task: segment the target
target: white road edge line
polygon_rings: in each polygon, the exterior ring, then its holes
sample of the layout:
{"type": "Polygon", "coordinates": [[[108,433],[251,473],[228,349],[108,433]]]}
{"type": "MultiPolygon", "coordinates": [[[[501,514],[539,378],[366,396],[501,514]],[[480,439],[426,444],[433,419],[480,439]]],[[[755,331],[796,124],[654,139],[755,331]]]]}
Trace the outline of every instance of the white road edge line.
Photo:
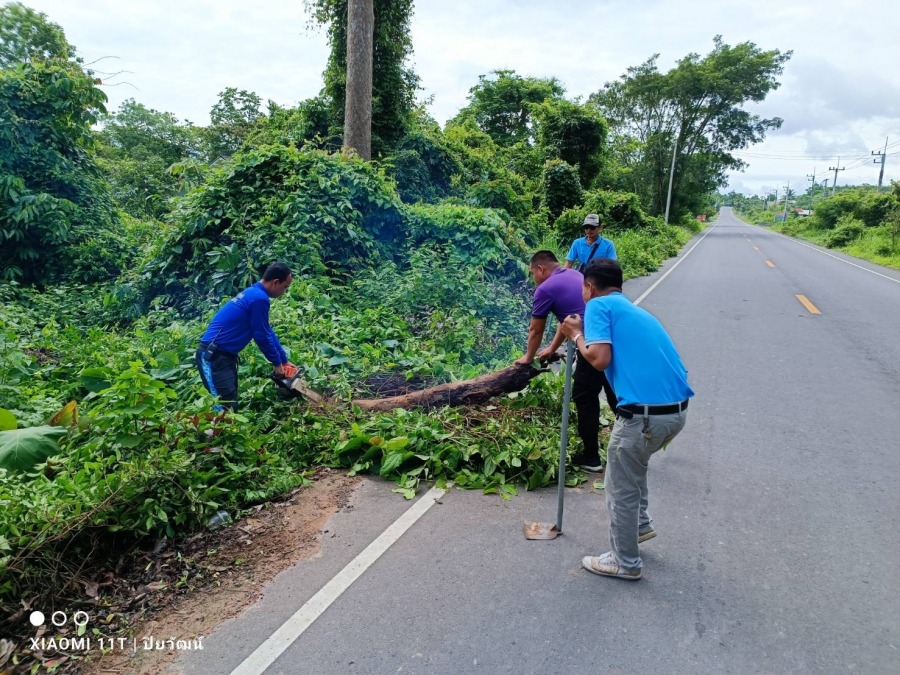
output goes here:
{"type": "Polygon", "coordinates": [[[754,225],[743,221],[746,224],[771,234],[774,234],[794,242],[842,262],[878,276],[887,279],[896,283],[900,283],[900,280],[894,278],[880,273],[844,259],[840,257],[822,250],[809,244],[802,242],[795,238],[754,225]]]}
{"type": "Polygon", "coordinates": [[[260,675],[357,579],[433,505],[447,490],[434,487],[406,511],[300,608],[230,674],[233,675],[260,675]]]}
{"type": "Polygon", "coordinates": [[[716,221],[696,243],[668,270],[657,280],[642,294],[639,297],[633,304],[637,306],[673,271],[685,259],[690,255],[693,251],[719,223],[719,219],[717,217],[716,221]]]}

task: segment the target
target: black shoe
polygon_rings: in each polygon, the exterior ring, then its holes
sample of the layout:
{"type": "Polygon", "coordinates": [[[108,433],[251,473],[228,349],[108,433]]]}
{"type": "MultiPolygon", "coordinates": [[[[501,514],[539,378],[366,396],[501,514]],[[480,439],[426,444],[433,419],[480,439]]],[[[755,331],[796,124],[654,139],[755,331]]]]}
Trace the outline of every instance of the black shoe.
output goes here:
{"type": "Polygon", "coordinates": [[[582,452],[573,457],[573,464],[581,468],[586,471],[595,473],[603,471],[605,469],[605,465],[599,457],[593,458],[587,458],[582,452]]]}

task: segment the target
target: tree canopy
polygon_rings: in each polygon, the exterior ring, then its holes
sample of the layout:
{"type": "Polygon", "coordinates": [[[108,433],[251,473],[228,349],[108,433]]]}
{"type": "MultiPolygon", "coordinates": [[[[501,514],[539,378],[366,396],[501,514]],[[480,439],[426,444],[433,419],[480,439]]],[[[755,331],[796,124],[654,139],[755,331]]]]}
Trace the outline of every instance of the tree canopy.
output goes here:
{"type": "Polygon", "coordinates": [[[66,39],[63,29],[57,24],[50,21],[45,13],[36,12],[16,1],[0,7],[0,68],[8,68],[19,62],[45,60],[54,58],[71,59],[75,57],[75,49],[66,39]]]}
{"type": "Polygon", "coordinates": [[[105,112],[106,95],[97,87],[99,81],[74,58],[75,51],[59,26],[49,21],[46,16],[16,3],[0,7],[0,180],[0,278],[33,281],[62,276],[76,269],[83,278],[94,278],[110,273],[121,244],[117,237],[119,222],[107,183],[94,158],[96,139],[92,128],[105,112]]]}
{"type": "Polygon", "coordinates": [[[532,107],[549,99],[561,99],[566,91],[556,78],[522,77],[512,70],[496,70],[487,75],[481,75],[477,84],[469,90],[469,103],[447,124],[456,125],[470,118],[500,146],[510,146],[529,139],[532,134],[532,107]]]}
{"type": "Polygon", "coordinates": [[[729,153],[764,140],[767,131],[781,127],[781,118],[763,118],[744,109],[744,104],[761,101],[779,86],[778,78],[792,53],[775,50],[763,51],[750,41],[730,47],[717,35],[712,50],[705,56],[692,53],[679,60],[674,68],[663,74],[657,67],[658,53],[637,67],[629,68],[619,80],[608,83],[589,99],[610,123],[617,138],[612,145],[617,153],[616,161],[630,170],[624,175],[629,187],[637,190],[645,206],[655,213],[664,213],[669,169],[674,141],[678,146],[673,198],[675,210],[689,210],[696,207],[696,197],[707,194],[726,184],[725,170],[742,168],[744,163],[729,153]]]}

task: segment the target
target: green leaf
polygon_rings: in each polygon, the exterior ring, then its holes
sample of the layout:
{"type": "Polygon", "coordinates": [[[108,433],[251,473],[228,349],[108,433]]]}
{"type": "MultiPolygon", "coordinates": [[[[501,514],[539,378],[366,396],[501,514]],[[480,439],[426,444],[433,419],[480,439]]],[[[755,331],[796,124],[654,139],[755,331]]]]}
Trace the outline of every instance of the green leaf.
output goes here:
{"type": "Polygon", "coordinates": [[[141,443],[141,438],[138,436],[131,436],[127,434],[119,434],[116,438],[116,442],[126,448],[133,448],[137,446],[141,443]]]}
{"type": "Polygon", "coordinates": [[[487,457],[484,462],[484,466],[483,471],[485,476],[492,476],[497,469],[497,465],[494,459],[490,457],[487,457]]]}
{"type": "Polygon", "coordinates": [[[17,422],[15,416],[8,410],[0,408],[0,431],[16,430],[17,426],[17,422]]]}
{"type": "Polygon", "coordinates": [[[21,429],[0,431],[0,468],[4,468],[12,472],[23,472],[59,453],[57,439],[65,435],[67,431],[62,427],[45,426],[40,426],[21,429]]]}
{"type": "Polygon", "coordinates": [[[405,453],[399,452],[392,452],[386,456],[381,466],[380,475],[384,477],[387,476],[398,468],[402,464],[405,459],[405,453]]]}
{"type": "Polygon", "coordinates": [[[367,439],[361,436],[357,436],[340,444],[335,452],[338,456],[351,450],[357,449],[362,446],[367,439]]]}
{"type": "Polygon", "coordinates": [[[408,437],[397,437],[388,441],[385,445],[386,450],[389,452],[400,450],[406,447],[410,442],[408,437]]]}
{"type": "Polygon", "coordinates": [[[343,364],[349,361],[350,359],[349,357],[340,355],[342,356],[334,356],[329,359],[328,364],[330,366],[334,366],[343,364]]]}
{"type": "Polygon", "coordinates": [[[110,387],[110,382],[112,375],[111,369],[104,367],[95,367],[93,368],[86,368],[80,372],[79,379],[82,385],[89,391],[94,393],[98,393],[110,387]]]}
{"type": "Polygon", "coordinates": [[[406,500],[411,500],[415,497],[416,493],[416,489],[406,488],[396,488],[391,491],[394,493],[402,494],[406,500]]]}

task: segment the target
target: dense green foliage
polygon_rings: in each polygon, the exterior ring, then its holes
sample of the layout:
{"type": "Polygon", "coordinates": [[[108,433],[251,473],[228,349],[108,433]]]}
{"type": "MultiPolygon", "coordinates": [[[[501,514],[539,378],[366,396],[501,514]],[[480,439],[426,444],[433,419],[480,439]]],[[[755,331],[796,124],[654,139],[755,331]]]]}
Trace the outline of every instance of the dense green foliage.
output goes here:
{"type": "Polygon", "coordinates": [[[577,168],[560,159],[547,161],[544,170],[543,181],[543,202],[549,213],[551,220],[556,220],[566,210],[581,204],[583,200],[583,190],[577,168]]]}
{"type": "Polygon", "coordinates": [[[0,278],[33,280],[71,276],[86,279],[113,273],[122,245],[118,238],[119,223],[105,178],[100,173],[92,152],[95,142],[91,127],[104,110],[105,95],[97,88],[94,78],[74,62],[61,60],[23,62],[0,72],[0,172],[0,278]]]}
{"type": "Polygon", "coordinates": [[[119,111],[107,119],[99,136],[99,161],[109,180],[115,200],[121,208],[134,217],[144,219],[162,218],[170,211],[169,201],[180,189],[180,180],[168,170],[173,165],[199,155],[199,140],[197,131],[190,123],[182,124],[173,114],[152,110],[130,98],[121,105],[119,111]]]}

